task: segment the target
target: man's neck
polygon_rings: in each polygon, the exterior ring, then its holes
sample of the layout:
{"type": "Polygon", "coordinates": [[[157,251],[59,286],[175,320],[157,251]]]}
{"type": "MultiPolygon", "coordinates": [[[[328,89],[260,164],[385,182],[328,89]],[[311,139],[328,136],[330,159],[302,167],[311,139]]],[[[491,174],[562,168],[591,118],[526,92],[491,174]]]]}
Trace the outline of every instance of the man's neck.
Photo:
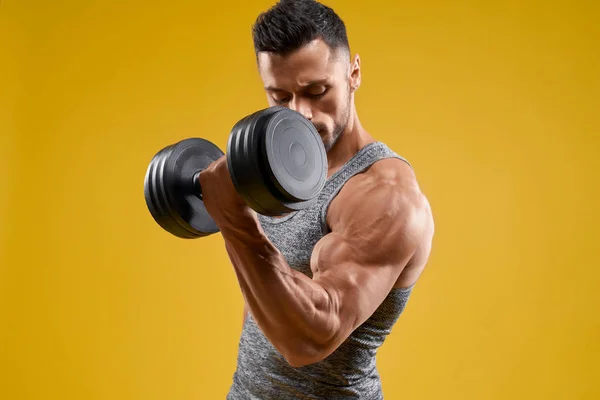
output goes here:
{"type": "Polygon", "coordinates": [[[375,141],[375,140],[361,125],[355,112],[354,116],[333,147],[327,154],[328,162],[328,178],[335,173],[359,151],[366,145],[375,141]]]}

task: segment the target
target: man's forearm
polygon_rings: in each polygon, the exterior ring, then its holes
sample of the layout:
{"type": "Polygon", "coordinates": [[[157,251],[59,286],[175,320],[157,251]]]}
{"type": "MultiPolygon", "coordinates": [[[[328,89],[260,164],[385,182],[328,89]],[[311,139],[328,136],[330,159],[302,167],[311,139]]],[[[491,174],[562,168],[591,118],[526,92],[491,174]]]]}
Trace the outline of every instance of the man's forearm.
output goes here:
{"type": "Polygon", "coordinates": [[[327,291],[308,277],[290,268],[281,254],[266,237],[253,217],[250,216],[236,219],[235,225],[223,223],[220,228],[223,238],[246,302],[253,316],[265,334],[273,344],[287,359],[305,356],[309,358],[316,355],[311,353],[319,351],[320,345],[326,342],[332,334],[333,329],[332,306],[327,291]]]}

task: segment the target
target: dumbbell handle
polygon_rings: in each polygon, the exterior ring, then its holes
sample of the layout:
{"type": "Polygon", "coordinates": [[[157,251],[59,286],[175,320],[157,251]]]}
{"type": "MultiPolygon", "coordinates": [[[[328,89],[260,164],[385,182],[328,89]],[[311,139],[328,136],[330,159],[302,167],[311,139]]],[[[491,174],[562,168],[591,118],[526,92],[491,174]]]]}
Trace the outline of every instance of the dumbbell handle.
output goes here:
{"type": "Polygon", "coordinates": [[[202,190],[199,177],[202,170],[198,170],[193,176],[193,183],[194,191],[197,197],[199,197],[202,201],[203,197],[202,194],[202,190]]]}

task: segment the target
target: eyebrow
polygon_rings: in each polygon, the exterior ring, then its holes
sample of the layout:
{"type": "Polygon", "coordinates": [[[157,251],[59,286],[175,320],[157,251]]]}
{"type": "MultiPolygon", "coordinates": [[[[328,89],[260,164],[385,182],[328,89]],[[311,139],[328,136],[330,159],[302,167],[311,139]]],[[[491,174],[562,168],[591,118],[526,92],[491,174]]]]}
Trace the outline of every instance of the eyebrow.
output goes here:
{"type": "MultiPolygon", "coordinates": [[[[323,79],[321,79],[310,81],[307,84],[303,85],[304,88],[325,83],[329,80],[326,78],[323,79]]],[[[272,86],[267,86],[264,89],[268,91],[281,92],[285,90],[272,86]]]]}

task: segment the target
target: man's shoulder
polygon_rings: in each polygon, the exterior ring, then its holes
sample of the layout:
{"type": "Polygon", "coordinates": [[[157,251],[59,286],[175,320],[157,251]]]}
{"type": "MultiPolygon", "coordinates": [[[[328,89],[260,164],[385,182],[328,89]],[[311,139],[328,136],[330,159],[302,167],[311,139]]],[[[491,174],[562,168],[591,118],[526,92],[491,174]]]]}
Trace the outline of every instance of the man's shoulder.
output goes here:
{"type": "Polygon", "coordinates": [[[407,185],[411,185],[412,183],[416,183],[416,176],[412,167],[403,159],[395,157],[388,157],[377,161],[372,164],[366,169],[362,175],[364,178],[381,183],[407,185]]]}
{"type": "Polygon", "coordinates": [[[349,179],[340,194],[354,198],[368,197],[372,191],[385,191],[394,196],[398,195],[411,197],[416,195],[418,198],[421,193],[415,172],[410,164],[405,160],[399,157],[387,157],[382,159],[375,161],[362,172],[349,179]]]}
{"type": "Polygon", "coordinates": [[[411,218],[411,214],[419,212],[429,208],[428,202],[420,188],[414,170],[405,160],[393,156],[376,161],[363,171],[349,179],[332,203],[330,209],[330,217],[333,224],[337,221],[356,221],[361,219],[363,212],[374,218],[380,218],[377,214],[386,215],[393,219],[400,221],[406,218],[411,218]]]}

